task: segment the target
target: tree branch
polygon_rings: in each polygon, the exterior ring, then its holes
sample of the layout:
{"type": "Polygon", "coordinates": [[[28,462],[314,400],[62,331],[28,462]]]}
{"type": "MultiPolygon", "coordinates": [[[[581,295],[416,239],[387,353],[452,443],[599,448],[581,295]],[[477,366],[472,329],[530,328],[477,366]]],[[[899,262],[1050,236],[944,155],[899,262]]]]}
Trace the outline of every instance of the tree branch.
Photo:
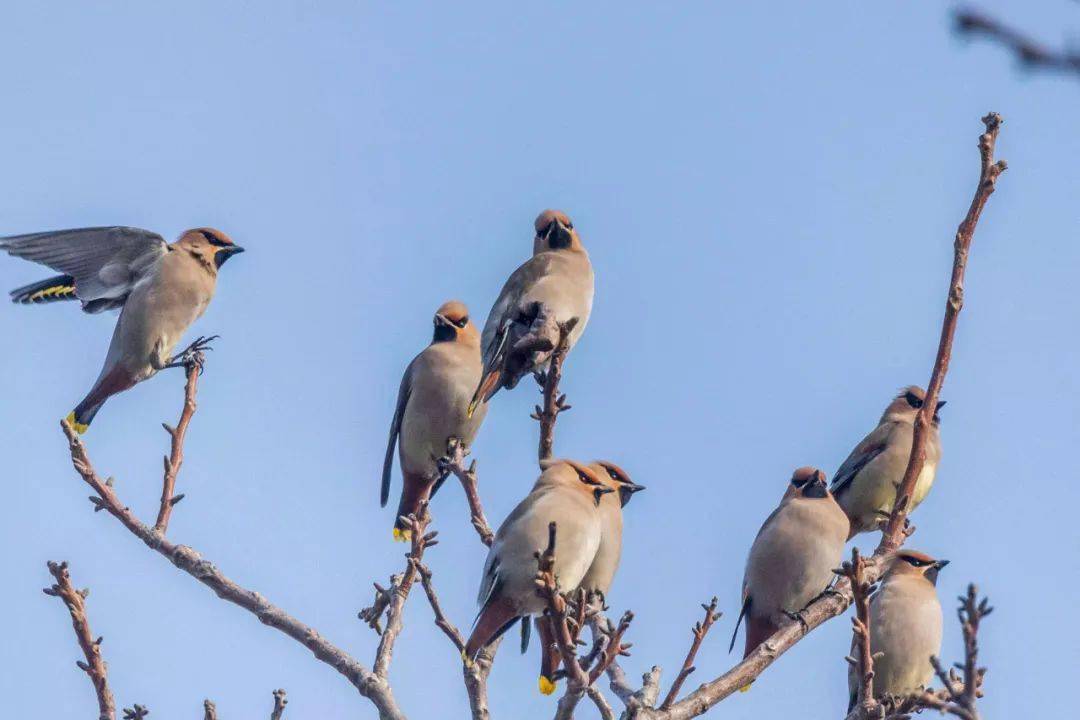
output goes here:
{"type": "Polygon", "coordinates": [[[971,9],[959,9],[954,14],[955,30],[959,35],[978,36],[984,37],[1002,46],[1015,55],[1022,67],[1029,70],[1038,70],[1076,74],[1080,76],[1080,54],[1067,50],[1053,50],[995,19],[981,12],[971,9]]]}
{"type": "Polygon", "coordinates": [[[689,675],[695,671],[694,660],[704,638],[715,621],[721,617],[722,613],[716,612],[718,598],[714,596],[709,604],[701,605],[705,612],[704,620],[696,623],[692,630],[693,640],[682,667],[680,671],[661,706],[662,710],[670,707],[674,703],[683,684],[689,675]]]}
{"type": "Polygon", "coordinates": [[[479,495],[475,459],[466,470],[465,461],[469,451],[459,439],[452,438],[448,446],[447,455],[441,464],[445,470],[453,473],[460,481],[470,507],[471,521],[484,545],[490,547],[494,539],[494,534],[489,525],[485,516],[479,495]]]}
{"type": "Polygon", "coordinates": [[[538,457],[541,463],[551,458],[553,454],[554,429],[558,413],[570,410],[572,406],[566,403],[566,394],[559,395],[559,385],[562,375],[562,366],[569,350],[569,335],[578,322],[575,317],[569,321],[559,325],[559,341],[550,357],[548,369],[543,377],[543,404],[537,406],[532,417],[540,422],[540,435],[538,457]]]}
{"type": "Polygon", "coordinates": [[[852,548],[852,558],[850,562],[844,562],[838,574],[847,577],[852,589],[857,616],[852,619],[854,642],[852,655],[845,658],[857,672],[858,682],[857,704],[863,708],[869,718],[875,704],[873,685],[874,672],[871,645],[869,599],[871,584],[866,581],[865,576],[866,560],[860,554],[858,548],[852,548]]]}
{"type": "Polygon", "coordinates": [[[365,697],[371,700],[378,710],[382,720],[399,720],[405,717],[397,705],[389,685],[384,678],[377,676],[348,654],[325,639],[314,629],[294,618],[258,593],[242,587],[230,579],[192,548],[175,544],[140,521],[119,499],[110,485],[103,481],[94,470],[83,442],[66,421],[62,421],[61,426],[67,438],[74,468],[95,493],[90,499],[96,510],[104,510],[116,518],[133,534],[180,569],[211,589],[222,599],[237,605],[258,617],[261,622],[282,632],[308,648],[316,658],[337,670],[365,697]]]}
{"type": "Polygon", "coordinates": [[[184,406],[179,420],[175,428],[163,423],[163,427],[170,436],[171,442],[170,455],[164,458],[164,466],[163,487],[158,514],[153,531],[165,535],[173,507],[184,498],[184,494],[174,495],[177,476],[183,461],[183,446],[188,427],[196,409],[196,397],[198,382],[204,363],[204,357],[202,352],[196,350],[192,362],[185,365],[185,373],[186,377],[184,406]]]}
{"type": "MultiPolygon", "coordinates": [[[[867,561],[864,570],[866,583],[876,582],[884,568],[884,558],[900,547],[907,535],[904,528],[915,483],[924,465],[927,432],[948,367],[958,314],[962,306],[964,273],[974,232],[983,208],[995,188],[996,181],[1007,166],[1005,162],[993,160],[996,141],[1002,120],[999,114],[989,113],[983,120],[985,131],[979,138],[980,175],[972,202],[957,231],[954,243],[954,261],[938,351],[924,404],[916,420],[911,455],[890,518],[874,556],[867,561]]],[[[774,635],[726,673],[704,684],[665,710],[653,710],[643,703],[628,705],[626,717],[671,720],[685,720],[701,715],[735,691],[757,678],[772,662],[820,624],[843,613],[852,602],[853,596],[850,582],[842,577],[831,590],[813,601],[802,613],[802,622],[787,622],[774,635]]]]}
{"type": "Polygon", "coordinates": [[[278,689],[273,692],[274,706],[269,720],[281,720],[286,706],[288,703],[286,690],[282,689],[278,689]]]}
{"type": "Polygon", "coordinates": [[[218,720],[215,703],[208,699],[204,699],[204,720],[218,720]]]}
{"type": "Polygon", "coordinates": [[[100,647],[103,637],[94,638],[85,609],[85,599],[89,593],[89,589],[77,590],[72,585],[66,562],[57,563],[51,561],[46,564],[56,583],[42,591],[47,595],[60,598],[69,611],[76,637],[86,661],[77,661],[76,665],[88,675],[95,690],[99,707],[99,720],[115,720],[115,701],[108,684],[106,664],[102,656],[100,647]]]}

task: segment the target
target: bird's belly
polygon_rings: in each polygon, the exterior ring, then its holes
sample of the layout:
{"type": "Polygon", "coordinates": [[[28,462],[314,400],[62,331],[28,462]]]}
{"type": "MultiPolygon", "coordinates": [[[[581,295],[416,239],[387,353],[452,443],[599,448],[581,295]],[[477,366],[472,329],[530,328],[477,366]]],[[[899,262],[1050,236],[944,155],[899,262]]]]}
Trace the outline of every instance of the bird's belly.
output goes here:
{"type": "Polygon", "coordinates": [[[448,440],[453,437],[459,438],[467,445],[471,445],[487,410],[486,405],[481,405],[471,418],[467,417],[467,408],[471,396],[454,395],[425,403],[422,407],[408,408],[402,422],[400,446],[401,465],[406,472],[422,474],[433,478],[437,473],[437,459],[446,455],[448,440]]]}

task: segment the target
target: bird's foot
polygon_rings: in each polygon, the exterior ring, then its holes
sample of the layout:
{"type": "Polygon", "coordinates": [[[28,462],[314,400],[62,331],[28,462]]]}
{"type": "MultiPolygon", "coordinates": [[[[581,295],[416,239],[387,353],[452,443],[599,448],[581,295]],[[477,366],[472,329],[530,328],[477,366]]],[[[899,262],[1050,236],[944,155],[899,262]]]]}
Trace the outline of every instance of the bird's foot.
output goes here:
{"type": "Polygon", "coordinates": [[[221,336],[215,335],[207,337],[201,336],[197,338],[186,348],[180,353],[174,356],[171,362],[163,367],[168,368],[182,367],[189,371],[196,370],[201,374],[203,370],[205,352],[214,350],[209,344],[221,336]]]}
{"type": "Polygon", "coordinates": [[[447,445],[447,453],[441,457],[434,459],[438,471],[441,477],[453,471],[455,467],[463,466],[465,458],[470,454],[470,448],[462,441],[456,437],[449,437],[447,445]]]}
{"type": "Polygon", "coordinates": [[[802,629],[804,634],[808,633],[810,629],[808,623],[805,618],[802,611],[793,612],[784,609],[783,612],[789,619],[798,621],[802,629]]]}

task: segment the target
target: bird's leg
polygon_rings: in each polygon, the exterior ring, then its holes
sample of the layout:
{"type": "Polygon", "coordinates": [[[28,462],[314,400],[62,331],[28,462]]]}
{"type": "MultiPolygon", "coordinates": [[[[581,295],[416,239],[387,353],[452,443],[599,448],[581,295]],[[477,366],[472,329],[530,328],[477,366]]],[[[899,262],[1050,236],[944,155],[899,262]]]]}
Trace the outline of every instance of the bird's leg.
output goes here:
{"type": "Polygon", "coordinates": [[[181,353],[174,355],[170,362],[164,365],[161,369],[183,367],[186,369],[197,368],[201,374],[203,367],[203,353],[207,351],[212,351],[211,342],[221,337],[217,335],[213,335],[208,337],[201,336],[197,338],[186,348],[181,353]]]}
{"type": "Polygon", "coordinates": [[[783,612],[790,620],[797,620],[802,628],[804,635],[810,631],[810,627],[803,614],[805,608],[802,610],[794,612],[785,609],[783,612]]]}
{"type": "Polygon", "coordinates": [[[464,461],[470,452],[469,448],[457,437],[450,437],[448,441],[446,454],[441,457],[435,459],[436,466],[440,475],[444,476],[449,473],[456,467],[464,470],[464,461]]]}

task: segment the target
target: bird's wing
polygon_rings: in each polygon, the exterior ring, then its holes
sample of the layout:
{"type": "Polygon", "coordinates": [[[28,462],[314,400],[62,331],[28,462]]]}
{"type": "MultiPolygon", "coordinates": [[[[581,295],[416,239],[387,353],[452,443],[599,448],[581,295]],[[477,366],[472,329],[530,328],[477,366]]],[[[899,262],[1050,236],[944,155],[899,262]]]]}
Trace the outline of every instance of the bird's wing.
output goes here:
{"type": "Polygon", "coordinates": [[[386,507],[389,495],[394,452],[398,437],[400,433],[402,421],[411,392],[412,378],[416,362],[415,358],[405,370],[400,384],[395,411],[390,428],[388,443],[384,460],[382,476],[380,499],[381,506],[386,507]]]}
{"type": "Polygon", "coordinates": [[[494,355],[503,339],[502,335],[508,325],[507,320],[513,320],[520,309],[518,305],[523,295],[537,280],[548,272],[552,261],[551,253],[542,253],[531,258],[513,272],[504,285],[486,320],[482,336],[482,346],[485,368],[490,367],[494,355]]]}
{"type": "MultiPolygon", "coordinates": [[[[14,256],[43,264],[74,279],[76,295],[86,306],[98,300],[119,300],[121,304],[137,281],[156,265],[168,250],[164,239],[156,233],[136,228],[117,226],[63,230],[12,236],[0,238],[0,249],[14,256]]],[[[86,309],[100,307],[104,303],[98,303],[86,309]]]]}
{"type": "Polygon", "coordinates": [[[863,468],[883,451],[887,446],[890,435],[893,429],[893,423],[886,423],[880,425],[859,443],[837,471],[831,482],[830,491],[835,494],[844,489],[863,468]]]}

